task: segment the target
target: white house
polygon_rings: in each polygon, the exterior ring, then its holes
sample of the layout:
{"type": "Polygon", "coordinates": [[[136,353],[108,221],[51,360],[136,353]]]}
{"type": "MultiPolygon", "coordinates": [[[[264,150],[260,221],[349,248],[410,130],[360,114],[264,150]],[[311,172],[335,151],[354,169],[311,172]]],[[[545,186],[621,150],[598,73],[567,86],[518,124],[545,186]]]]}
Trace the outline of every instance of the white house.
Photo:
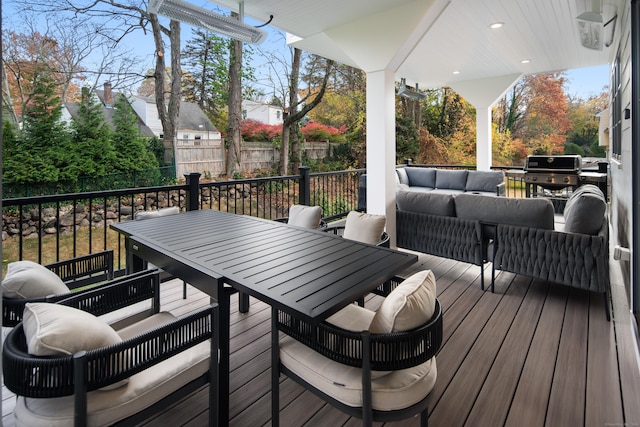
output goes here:
{"type": "Polygon", "coordinates": [[[283,107],[246,100],[242,100],[242,119],[252,119],[269,125],[282,124],[283,122],[283,107]]]}

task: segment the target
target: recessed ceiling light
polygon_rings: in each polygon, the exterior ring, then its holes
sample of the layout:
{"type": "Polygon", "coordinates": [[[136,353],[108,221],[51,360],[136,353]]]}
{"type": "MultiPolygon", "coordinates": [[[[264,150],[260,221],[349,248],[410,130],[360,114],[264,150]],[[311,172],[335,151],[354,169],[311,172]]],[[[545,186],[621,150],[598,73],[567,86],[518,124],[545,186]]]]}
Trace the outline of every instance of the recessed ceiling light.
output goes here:
{"type": "Polygon", "coordinates": [[[520,62],[523,64],[527,64],[531,62],[531,59],[522,59],[520,62]]]}
{"type": "Polygon", "coordinates": [[[453,71],[454,76],[455,75],[460,74],[460,71],[456,70],[457,71],[453,71]]]}
{"type": "Polygon", "coordinates": [[[493,29],[497,29],[501,28],[504,24],[503,22],[495,22],[491,24],[490,23],[490,28],[493,29]]]}

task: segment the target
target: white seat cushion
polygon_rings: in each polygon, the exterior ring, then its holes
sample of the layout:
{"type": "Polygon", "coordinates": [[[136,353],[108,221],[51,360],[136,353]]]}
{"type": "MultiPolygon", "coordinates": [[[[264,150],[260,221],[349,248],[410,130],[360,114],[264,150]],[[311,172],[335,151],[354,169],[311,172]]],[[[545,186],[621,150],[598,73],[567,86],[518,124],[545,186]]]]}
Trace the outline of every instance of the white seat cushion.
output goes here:
{"type": "Polygon", "coordinates": [[[317,229],[320,225],[322,214],[322,208],[319,206],[292,205],[289,210],[289,214],[287,222],[290,225],[312,229],[317,229]]]}
{"type": "Polygon", "coordinates": [[[347,239],[358,241],[363,243],[374,244],[378,243],[384,230],[386,222],[386,217],[383,215],[376,215],[352,211],[347,215],[343,237],[347,239]]]}
{"type": "Polygon", "coordinates": [[[5,277],[2,282],[3,293],[3,297],[8,298],[22,298],[26,299],[65,294],[71,292],[65,284],[54,272],[39,264],[28,260],[9,263],[5,277]]]}
{"type": "MultiPolygon", "coordinates": [[[[286,335],[280,342],[280,358],[283,365],[287,367],[306,382],[326,394],[347,405],[354,407],[362,407],[362,369],[348,366],[330,360],[303,344],[286,335]]],[[[391,372],[372,379],[372,405],[375,410],[387,411],[401,409],[408,407],[419,402],[427,396],[434,386],[437,375],[436,362],[435,357],[422,364],[411,368],[391,372]]]]}

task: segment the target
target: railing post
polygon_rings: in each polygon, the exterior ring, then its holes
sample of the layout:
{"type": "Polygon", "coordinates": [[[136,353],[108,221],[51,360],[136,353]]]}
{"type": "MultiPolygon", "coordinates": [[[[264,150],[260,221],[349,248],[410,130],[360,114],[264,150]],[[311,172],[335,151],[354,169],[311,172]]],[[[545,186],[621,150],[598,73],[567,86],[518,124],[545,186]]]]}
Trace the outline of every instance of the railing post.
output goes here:
{"type": "Polygon", "coordinates": [[[411,164],[412,160],[413,159],[405,159],[404,162],[405,165],[409,166],[411,164]]]}
{"type": "Polygon", "coordinates": [[[188,211],[197,210],[199,209],[199,178],[201,174],[197,172],[193,172],[185,175],[186,183],[188,187],[186,197],[186,208],[188,211]]]}
{"type": "Polygon", "coordinates": [[[310,167],[306,166],[299,166],[299,173],[301,176],[299,184],[299,203],[305,205],[310,205],[310,167]]]}

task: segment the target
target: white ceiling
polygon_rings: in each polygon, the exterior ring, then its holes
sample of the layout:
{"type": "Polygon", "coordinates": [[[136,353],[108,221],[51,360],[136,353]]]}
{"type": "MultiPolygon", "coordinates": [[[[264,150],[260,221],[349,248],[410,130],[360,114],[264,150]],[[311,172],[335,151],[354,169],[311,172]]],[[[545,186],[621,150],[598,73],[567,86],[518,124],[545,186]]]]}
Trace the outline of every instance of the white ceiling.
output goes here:
{"type": "MultiPolygon", "coordinates": [[[[291,34],[290,40],[301,48],[369,72],[386,69],[394,72],[398,81],[403,76],[411,86],[418,82],[421,89],[446,86],[461,87],[479,81],[508,81],[522,74],[563,70],[605,64],[609,62],[615,53],[612,47],[597,52],[580,46],[577,29],[576,16],[595,7],[592,0],[295,0],[245,0],[245,15],[264,22],[271,15],[275,15],[271,25],[291,34]],[[493,30],[488,25],[497,21],[505,23],[501,29],[493,30]],[[520,63],[527,58],[529,63],[520,63]]],[[[621,0],[603,0],[602,13],[605,23],[621,9],[621,0]]],[[[232,10],[238,10],[238,0],[209,0],[232,10]]],[[[614,25],[619,28],[621,16],[614,25]]]]}

